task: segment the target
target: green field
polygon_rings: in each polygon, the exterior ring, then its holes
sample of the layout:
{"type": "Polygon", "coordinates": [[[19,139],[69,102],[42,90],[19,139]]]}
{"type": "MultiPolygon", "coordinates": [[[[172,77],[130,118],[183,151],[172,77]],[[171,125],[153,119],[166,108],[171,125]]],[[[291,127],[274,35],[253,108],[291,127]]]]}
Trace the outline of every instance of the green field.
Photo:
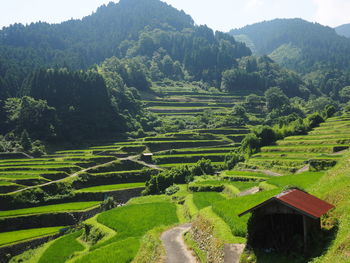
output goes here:
{"type": "Polygon", "coordinates": [[[56,240],[45,250],[43,254],[40,258],[38,262],[41,263],[49,263],[53,262],[62,263],[66,262],[74,252],[83,250],[84,246],[76,240],[83,232],[82,230],[64,236],[56,240]]]}
{"type": "Polygon", "coordinates": [[[200,209],[210,206],[214,203],[220,201],[225,200],[225,198],[222,194],[214,192],[196,192],[198,193],[193,193],[193,201],[197,208],[200,209]]]}
{"type": "Polygon", "coordinates": [[[106,185],[102,185],[98,186],[79,189],[78,192],[98,192],[111,191],[129,189],[143,187],[145,186],[145,183],[121,183],[123,184],[106,185]]]}
{"type": "Polygon", "coordinates": [[[146,233],[149,230],[157,226],[164,225],[170,225],[175,223],[178,221],[176,213],[176,208],[174,204],[166,202],[161,202],[157,203],[150,203],[134,205],[130,205],[118,208],[105,212],[98,216],[97,221],[102,224],[116,231],[117,233],[116,240],[121,240],[130,237],[139,237],[146,233]]]}
{"type": "Polygon", "coordinates": [[[92,207],[96,206],[101,202],[93,201],[91,202],[82,202],[66,203],[53,205],[41,206],[36,207],[4,211],[0,211],[0,217],[20,216],[33,214],[52,213],[58,212],[75,211],[85,210],[92,207]]]}
{"type": "Polygon", "coordinates": [[[58,233],[60,229],[64,228],[62,227],[49,227],[45,228],[40,228],[23,230],[0,233],[0,246],[2,246],[23,241],[41,237],[43,236],[52,235],[58,233]]]}

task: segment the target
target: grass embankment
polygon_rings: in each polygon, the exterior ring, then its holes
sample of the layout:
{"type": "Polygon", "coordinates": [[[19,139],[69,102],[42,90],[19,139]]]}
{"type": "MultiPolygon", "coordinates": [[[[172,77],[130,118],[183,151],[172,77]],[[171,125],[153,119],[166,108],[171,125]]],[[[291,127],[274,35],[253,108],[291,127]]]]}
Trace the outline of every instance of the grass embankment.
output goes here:
{"type": "Polygon", "coordinates": [[[23,230],[15,231],[0,233],[0,246],[8,245],[19,242],[32,239],[55,234],[59,232],[59,230],[63,228],[62,226],[58,226],[60,227],[55,227],[39,228],[23,230]]]}
{"type": "Polygon", "coordinates": [[[96,186],[87,188],[84,188],[77,191],[79,192],[106,192],[110,191],[123,190],[137,188],[144,187],[145,185],[145,183],[123,183],[123,184],[105,185],[96,186]]]}
{"type": "Polygon", "coordinates": [[[0,218],[3,217],[18,216],[35,214],[50,213],[62,212],[77,211],[85,210],[89,208],[91,208],[96,206],[101,202],[93,201],[91,202],[80,202],[68,203],[52,205],[35,207],[22,209],[4,211],[0,211],[0,218]]]}
{"type": "Polygon", "coordinates": [[[345,263],[349,262],[350,252],[350,193],[349,189],[350,181],[350,153],[347,153],[342,161],[339,162],[337,166],[327,172],[318,182],[308,189],[312,193],[321,198],[335,205],[335,209],[330,212],[328,216],[324,218],[324,223],[326,227],[339,227],[335,238],[331,243],[326,253],[312,262],[317,263],[326,263],[330,262],[345,263]]]}
{"type": "Polygon", "coordinates": [[[83,233],[83,229],[79,231],[75,232],[64,236],[54,241],[44,252],[40,258],[38,262],[39,263],[51,263],[53,262],[58,263],[62,263],[66,262],[74,252],[83,250],[84,246],[76,240],[83,233]]]}

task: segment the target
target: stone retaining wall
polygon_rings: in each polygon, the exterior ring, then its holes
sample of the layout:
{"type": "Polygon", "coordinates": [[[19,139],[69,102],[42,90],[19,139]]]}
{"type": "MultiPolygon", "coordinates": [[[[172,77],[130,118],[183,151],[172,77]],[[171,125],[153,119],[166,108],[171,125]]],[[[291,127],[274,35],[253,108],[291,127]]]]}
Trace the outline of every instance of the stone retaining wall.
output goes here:
{"type": "Polygon", "coordinates": [[[57,238],[64,234],[62,233],[64,232],[57,234],[43,237],[19,243],[18,243],[4,247],[0,247],[0,263],[6,263],[13,257],[22,253],[27,250],[35,248],[49,241],[57,238]]]}

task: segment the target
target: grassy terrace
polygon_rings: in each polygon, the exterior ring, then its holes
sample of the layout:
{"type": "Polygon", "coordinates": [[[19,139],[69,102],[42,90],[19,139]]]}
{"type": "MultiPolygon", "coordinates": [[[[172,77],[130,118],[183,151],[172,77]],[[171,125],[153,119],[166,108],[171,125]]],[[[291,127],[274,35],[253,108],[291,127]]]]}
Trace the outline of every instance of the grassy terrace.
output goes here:
{"type": "Polygon", "coordinates": [[[143,171],[141,170],[114,170],[116,171],[106,172],[90,172],[91,175],[97,175],[95,176],[102,175],[106,175],[113,174],[111,175],[126,174],[135,174],[140,173],[143,171]]]}
{"type": "Polygon", "coordinates": [[[255,166],[255,167],[272,169],[286,171],[295,171],[294,168],[301,168],[310,160],[318,160],[320,163],[319,169],[322,169],[322,164],[327,166],[326,161],[331,165],[332,161],[336,161],[343,156],[340,154],[335,155],[333,154],[349,148],[350,144],[350,132],[349,134],[350,121],[345,121],[341,120],[335,126],[333,118],[331,123],[327,122],[312,131],[308,135],[294,136],[288,137],[283,140],[277,141],[276,145],[272,146],[262,147],[260,152],[252,156],[252,157],[247,163],[247,167],[255,166]]]}
{"type": "MultiPolygon", "coordinates": [[[[180,149],[164,151],[156,153],[155,152],[155,156],[175,155],[190,154],[198,154],[202,153],[202,154],[228,153],[232,151],[238,147],[213,147],[211,148],[192,148],[180,149]]],[[[233,145],[236,146],[240,146],[238,145],[233,145]]]]}
{"type": "Polygon", "coordinates": [[[237,177],[258,178],[262,178],[267,179],[272,177],[262,173],[258,172],[242,171],[237,171],[233,170],[231,171],[225,171],[220,174],[220,176],[225,177],[237,177]]]}
{"type": "Polygon", "coordinates": [[[321,139],[319,140],[330,139],[339,139],[346,138],[344,139],[350,138],[350,133],[329,133],[322,135],[316,134],[312,134],[295,136],[291,136],[284,139],[285,141],[292,140],[316,140],[321,139]]]}
{"type": "MultiPolygon", "coordinates": [[[[182,163],[183,162],[179,163],[175,163],[161,164],[157,166],[165,168],[170,168],[178,166],[185,165],[191,166],[196,164],[196,162],[186,163],[182,163]]],[[[212,162],[213,165],[222,165],[225,163],[223,162],[212,162]]]]}
{"type": "Polygon", "coordinates": [[[8,245],[14,243],[18,243],[18,242],[32,239],[41,237],[58,233],[61,228],[64,228],[62,227],[49,227],[47,228],[41,228],[24,230],[14,231],[2,233],[0,233],[0,246],[8,245]]]}
{"type": "Polygon", "coordinates": [[[80,166],[74,165],[68,164],[70,165],[61,165],[50,164],[46,165],[39,165],[29,166],[31,165],[25,166],[2,166],[0,167],[0,171],[4,171],[23,170],[41,170],[45,169],[52,170],[69,170],[67,169],[77,170],[81,168],[80,166]]]}
{"type": "Polygon", "coordinates": [[[199,160],[202,158],[210,159],[210,160],[218,162],[219,161],[224,161],[225,157],[225,154],[219,153],[202,153],[198,154],[186,154],[166,155],[157,155],[153,157],[153,160],[158,164],[166,164],[184,162],[194,162],[199,160]]]}
{"type": "Polygon", "coordinates": [[[335,144],[337,145],[332,144],[328,145],[324,144],[315,144],[313,145],[300,145],[280,146],[272,146],[262,147],[261,150],[263,152],[280,152],[278,151],[285,152],[306,152],[325,153],[332,153],[334,152],[334,148],[339,147],[345,147],[349,145],[335,144]]]}
{"type": "Polygon", "coordinates": [[[88,209],[96,206],[101,202],[97,202],[95,201],[93,202],[79,202],[69,203],[59,204],[44,206],[35,207],[22,209],[4,211],[0,211],[0,218],[3,217],[21,216],[34,214],[53,213],[58,212],[75,211],[79,211],[88,209]]]}
{"type": "Polygon", "coordinates": [[[124,183],[120,184],[108,185],[103,185],[79,189],[78,192],[106,192],[110,191],[121,190],[137,188],[144,187],[145,185],[145,183],[124,183]]]}

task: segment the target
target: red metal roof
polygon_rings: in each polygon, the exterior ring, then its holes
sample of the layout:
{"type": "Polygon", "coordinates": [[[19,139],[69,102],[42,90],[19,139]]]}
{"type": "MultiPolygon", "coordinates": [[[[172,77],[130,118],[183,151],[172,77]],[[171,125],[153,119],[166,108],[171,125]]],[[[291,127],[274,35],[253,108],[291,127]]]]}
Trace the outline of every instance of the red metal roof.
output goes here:
{"type": "Polygon", "coordinates": [[[322,215],[327,213],[330,209],[334,208],[334,206],[314,196],[299,190],[295,189],[294,189],[281,193],[282,194],[276,196],[275,198],[305,213],[317,218],[321,217],[322,215]]]}
{"type": "Polygon", "coordinates": [[[334,206],[314,196],[304,192],[297,189],[293,189],[284,192],[267,200],[252,208],[238,215],[241,216],[253,211],[258,208],[262,207],[271,201],[276,200],[302,213],[314,218],[320,218],[322,215],[327,213],[330,209],[334,208],[334,206]]]}

